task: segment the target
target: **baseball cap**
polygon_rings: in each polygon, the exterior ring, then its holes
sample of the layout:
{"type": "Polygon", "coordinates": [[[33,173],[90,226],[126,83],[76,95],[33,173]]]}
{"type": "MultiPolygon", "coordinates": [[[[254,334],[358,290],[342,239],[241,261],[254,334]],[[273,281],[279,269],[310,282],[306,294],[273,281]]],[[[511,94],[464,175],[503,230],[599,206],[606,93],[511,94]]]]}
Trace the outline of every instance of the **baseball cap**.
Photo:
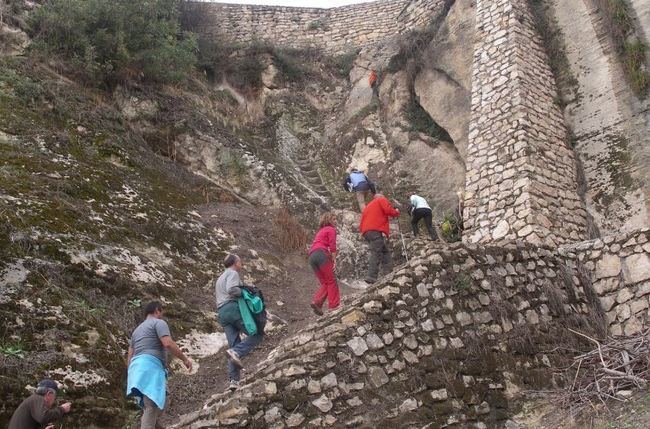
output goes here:
{"type": "Polygon", "coordinates": [[[50,379],[46,379],[42,380],[38,383],[37,388],[41,388],[42,387],[52,389],[56,391],[58,391],[58,384],[54,381],[50,379]]]}

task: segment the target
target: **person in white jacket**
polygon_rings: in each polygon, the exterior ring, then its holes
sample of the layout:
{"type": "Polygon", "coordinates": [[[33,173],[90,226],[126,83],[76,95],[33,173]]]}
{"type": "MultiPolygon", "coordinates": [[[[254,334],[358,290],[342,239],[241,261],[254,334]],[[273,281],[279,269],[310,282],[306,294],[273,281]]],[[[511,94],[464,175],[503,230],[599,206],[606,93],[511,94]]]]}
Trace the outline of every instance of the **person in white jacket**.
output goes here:
{"type": "Polygon", "coordinates": [[[418,224],[421,219],[424,219],[425,225],[432,240],[437,241],[438,239],[436,232],[432,224],[432,210],[424,198],[415,194],[410,196],[410,202],[411,208],[410,212],[411,218],[411,224],[414,236],[418,236],[418,224]]]}

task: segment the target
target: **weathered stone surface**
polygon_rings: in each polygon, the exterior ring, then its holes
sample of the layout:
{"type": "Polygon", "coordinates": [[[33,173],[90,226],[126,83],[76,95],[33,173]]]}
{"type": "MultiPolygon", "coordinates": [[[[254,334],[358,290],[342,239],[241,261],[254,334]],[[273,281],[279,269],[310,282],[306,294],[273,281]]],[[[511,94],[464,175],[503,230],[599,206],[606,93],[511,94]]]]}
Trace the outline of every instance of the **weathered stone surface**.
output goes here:
{"type": "Polygon", "coordinates": [[[650,279],[650,256],[646,252],[641,254],[634,254],[624,258],[623,266],[624,278],[627,284],[632,284],[646,280],[650,279]]]}
{"type": "Polygon", "coordinates": [[[332,373],[330,373],[323,377],[320,381],[320,385],[323,390],[327,390],[336,386],[337,386],[337,379],[336,374],[332,373]]]}
{"type": "Polygon", "coordinates": [[[322,412],[325,413],[331,410],[333,406],[332,402],[326,395],[322,395],[317,399],[313,401],[312,400],[312,404],[322,412]]]}
{"type": "Polygon", "coordinates": [[[389,378],[385,372],[381,367],[369,367],[368,374],[371,385],[376,388],[380,387],[389,382],[389,378]]]}
{"type": "Polygon", "coordinates": [[[621,262],[620,258],[616,255],[607,255],[599,260],[596,266],[595,278],[598,279],[609,277],[615,277],[620,273],[621,269],[621,262]]]}
{"type": "Polygon", "coordinates": [[[433,390],[430,394],[434,401],[442,401],[447,400],[448,396],[447,390],[443,388],[444,389],[433,390]]]}
{"type": "Polygon", "coordinates": [[[399,412],[404,413],[415,410],[418,408],[418,402],[417,400],[413,398],[409,398],[404,401],[399,407],[399,412]]]}
{"type": "Polygon", "coordinates": [[[365,338],[367,345],[370,350],[376,350],[380,349],[384,347],[384,344],[381,338],[374,333],[369,333],[365,338]]]}
{"type": "Polygon", "coordinates": [[[296,413],[292,413],[287,419],[287,426],[290,427],[297,427],[301,425],[304,422],[305,418],[302,414],[296,413]]]}
{"type": "Polygon", "coordinates": [[[357,356],[361,356],[368,350],[368,346],[364,339],[360,337],[355,337],[353,338],[347,342],[347,345],[352,349],[353,353],[357,356]]]}

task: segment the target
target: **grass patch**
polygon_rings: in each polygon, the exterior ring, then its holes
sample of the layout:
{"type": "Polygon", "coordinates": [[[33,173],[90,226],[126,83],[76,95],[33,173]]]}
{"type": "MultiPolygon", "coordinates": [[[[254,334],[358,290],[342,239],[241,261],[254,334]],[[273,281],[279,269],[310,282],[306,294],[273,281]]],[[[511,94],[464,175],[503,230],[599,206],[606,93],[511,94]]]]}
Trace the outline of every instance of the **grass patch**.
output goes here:
{"type": "Polygon", "coordinates": [[[18,342],[17,343],[13,343],[0,345],[0,353],[6,358],[14,358],[23,359],[25,356],[25,351],[23,345],[18,342]]]}
{"type": "Polygon", "coordinates": [[[326,56],[324,59],[324,63],[325,67],[331,71],[334,75],[340,78],[348,79],[351,70],[352,70],[354,62],[358,55],[359,49],[338,55],[332,56],[326,56]]]}
{"type": "Polygon", "coordinates": [[[637,23],[632,14],[626,1],[622,0],[596,0],[596,3],[599,7],[604,17],[604,22],[623,67],[626,78],[635,94],[640,98],[646,98],[648,87],[650,83],[650,78],[646,69],[647,53],[647,48],[643,43],[638,40],[637,23]]]}
{"type": "Polygon", "coordinates": [[[460,290],[462,290],[466,291],[470,289],[471,285],[471,280],[468,276],[463,273],[458,273],[455,277],[454,281],[454,285],[455,289],[460,290]]]}

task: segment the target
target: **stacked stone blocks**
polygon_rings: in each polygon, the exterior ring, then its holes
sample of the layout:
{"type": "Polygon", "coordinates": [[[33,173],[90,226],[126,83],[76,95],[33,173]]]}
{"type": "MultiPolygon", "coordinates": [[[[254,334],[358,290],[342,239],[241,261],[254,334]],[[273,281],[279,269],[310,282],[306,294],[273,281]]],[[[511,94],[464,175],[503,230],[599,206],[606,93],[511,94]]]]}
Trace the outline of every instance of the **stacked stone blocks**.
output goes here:
{"type": "Polygon", "coordinates": [[[559,252],[567,257],[575,267],[582,266],[589,275],[595,292],[598,296],[608,324],[608,330],[611,335],[635,335],[649,328],[650,314],[650,229],[646,228],[618,236],[610,236],[560,248],[559,252]]]}
{"type": "Polygon", "coordinates": [[[255,40],[269,42],[275,45],[296,48],[319,48],[330,54],[341,53],[366,46],[404,32],[428,25],[444,8],[445,0],[384,0],[375,2],[325,9],[266,6],[254,6],[191,1],[187,13],[194,14],[199,25],[198,31],[215,39],[238,43],[249,43],[255,40]]]}
{"type": "Polygon", "coordinates": [[[520,242],[500,248],[479,249],[474,246],[456,245],[445,249],[420,248],[413,259],[362,295],[298,333],[273,351],[241,389],[233,394],[215,395],[202,410],[184,417],[178,427],[191,428],[230,427],[351,427],[376,424],[409,427],[423,421],[431,422],[435,427],[457,426],[481,428],[503,424],[517,403],[519,388],[551,388],[562,384],[564,380],[554,376],[550,366],[567,362],[562,352],[546,353],[561,344],[565,326],[574,323],[585,327],[593,309],[588,304],[583,286],[563,260],[545,249],[536,249],[520,242]]]}
{"type": "Polygon", "coordinates": [[[521,239],[533,244],[553,246],[586,239],[586,212],[577,192],[576,164],[573,152],[567,145],[567,131],[560,111],[555,102],[556,96],[555,84],[542,43],[537,33],[525,0],[479,0],[476,7],[477,27],[473,71],[471,114],[467,166],[464,220],[465,229],[464,241],[480,243],[521,239]]]}

